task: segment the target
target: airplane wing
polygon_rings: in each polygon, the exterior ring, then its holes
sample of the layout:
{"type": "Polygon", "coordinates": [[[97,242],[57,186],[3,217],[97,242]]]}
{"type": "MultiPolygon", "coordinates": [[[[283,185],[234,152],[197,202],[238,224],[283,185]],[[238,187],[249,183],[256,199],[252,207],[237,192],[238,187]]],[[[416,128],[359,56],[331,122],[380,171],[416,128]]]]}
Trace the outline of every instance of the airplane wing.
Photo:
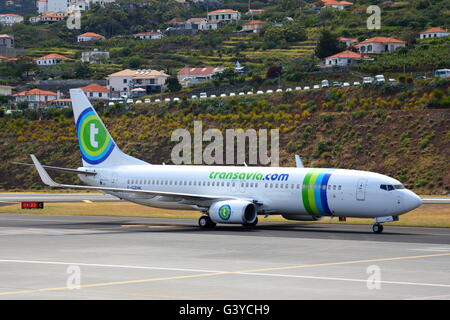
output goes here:
{"type": "Polygon", "coordinates": [[[200,194],[194,194],[170,192],[146,190],[137,190],[120,188],[74,185],[61,184],[57,183],[50,177],[45,169],[34,155],[30,155],[33,162],[43,183],[52,187],[71,188],[76,189],[97,190],[111,193],[145,194],[152,196],[160,196],[162,201],[174,201],[186,204],[193,204],[201,206],[208,206],[214,202],[221,200],[238,199],[253,202],[253,199],[245,199],[236,197],[224,196],[216,196],[200,194]]]}

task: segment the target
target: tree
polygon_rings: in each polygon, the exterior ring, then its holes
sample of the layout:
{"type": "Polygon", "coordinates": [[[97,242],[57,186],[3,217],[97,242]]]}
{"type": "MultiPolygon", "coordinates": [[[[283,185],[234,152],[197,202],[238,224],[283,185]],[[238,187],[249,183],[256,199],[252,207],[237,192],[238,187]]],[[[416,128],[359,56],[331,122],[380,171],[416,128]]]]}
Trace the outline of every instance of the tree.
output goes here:
{"type": "Polygon", "coordinates": [[[172,92],[177,92],[181,90],[182,89],[182,85],[179,82],[177,78],[178,77],[170,77],[166,80],[166,84],[167,86],[169,91],[172,92]]]}
{"type": "Polygon", "coordinates": [[[282,72],[282,67],[280,66],[272,66],[267,70],[266,77],[269,78],[277,78],[281,76],[282,72]]]}
{"type": "Polygon", "coordinates": [[[323,59],[327,57],[337,53],[345,50],[345,44],[341,44],[337,39],[337,36],[328,30],[322,30],[317,46],[315,50],[315,54],[318,58],[323,59]]]}

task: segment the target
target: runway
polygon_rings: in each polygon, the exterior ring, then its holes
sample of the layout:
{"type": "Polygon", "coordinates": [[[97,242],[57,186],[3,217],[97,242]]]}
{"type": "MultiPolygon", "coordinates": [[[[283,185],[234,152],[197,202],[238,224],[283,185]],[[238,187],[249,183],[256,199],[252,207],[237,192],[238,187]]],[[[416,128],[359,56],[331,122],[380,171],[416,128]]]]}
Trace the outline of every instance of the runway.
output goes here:
{"type": "Polygon", "coordinates": [[[450,299],[450,228],[418,228],[386,226],[383,234],[373,234],[368,225],[342,225],[303,223],[260,223],[255,229],[245,229],[239,226],[222,226],[212,230],[200,230],[195,220],[172,219],[62,216],[2,214],[0,218],[0,299],[265,299],[450,299]]]}

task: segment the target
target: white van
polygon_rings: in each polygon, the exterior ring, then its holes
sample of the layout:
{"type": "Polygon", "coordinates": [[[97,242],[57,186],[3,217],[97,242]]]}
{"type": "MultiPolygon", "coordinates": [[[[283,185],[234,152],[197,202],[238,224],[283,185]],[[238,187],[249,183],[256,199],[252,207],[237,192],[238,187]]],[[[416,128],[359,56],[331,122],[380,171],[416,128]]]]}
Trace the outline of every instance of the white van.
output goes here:
{"type": "Polygon", "coordinates": [[[434,74],[436,78],[437,77],[442,78],[446,78],[450,77],[450,69],[437,69],[434,74]]]}
{"type": "Polygon", "coordinates": [[[364,77],[363,80],[363,84],[369,84],[373,82],[374,80],[374,78],[372,77],[364,77]]]}
{"type": "Polygon", "coordinates": [[[321,83],[321,87],[324,88],[329,88],[329,81],[327,80],[322,80],[321,83]]]}

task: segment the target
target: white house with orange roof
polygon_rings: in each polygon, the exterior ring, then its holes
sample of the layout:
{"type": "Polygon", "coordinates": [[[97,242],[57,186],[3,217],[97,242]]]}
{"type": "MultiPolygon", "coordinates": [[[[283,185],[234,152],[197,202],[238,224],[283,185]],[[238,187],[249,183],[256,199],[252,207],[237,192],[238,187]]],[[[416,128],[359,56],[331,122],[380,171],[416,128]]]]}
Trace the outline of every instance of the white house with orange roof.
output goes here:
{"type": "Polygon", "coordinates": [[[374,59],[368,56],[366,56],[360,53],[355,52],[348,50],[329,56],[324,59],[322,67],[343,66],[349,66],[354,65],[362,61],[370,61],[374,60],[374,59]]]}
{"type": "Polygon", "coordinates": [[[137,70],[127,69],[111,74],[107,77],[108,84],[107,87],[111,94],[111,96],[122,96],[124,95],[131,96],[131,90],[138,88],[144,88],[147,93],[156,92],[160,92],[164,90],[166,81],[169,76],[164,71],[150,70],[149,69],[137,70]]]}
{"type": "Polygon", "coordinates": [[[4,85],[0,85],[0,96],[10,96],[12,95],[12,91],[14,88],[15,87],[4,85]]]}
{"type": "Polygon", "coordinates": [[[30,108],[34,108],[41,107],[47,105],[49,102],[58,98],[58,94],[54,92],[50,91],[43,90],[37,89],[31,89],[33,90],[23,91],[12,95],[15,99],[16,103],[24,102],[28,102],[30,108]]]}
{"type": "Polygon", "coordinates": [[[352,46],[358,43],[358,39],[354,38],[338,37],[337,39],[338,41],[343,43],[348,47],[352,46]]]}
{"type": "Polygon", "coordinates": [[[143,40],[145,39],[149,40],[162,39],[165,35],[159,30],[155,31],[157,32],[154,31],[138,33],[133,35],[135,39],[139,39],[143,40]]]}
{"type": "Polygon", "coordinates": [[[74,59],[69,58],[65,56],[58,54],[49,54],[44,56],[36,58],[33,59],[38,66],[49,66],[54,65],[60,63],[64,61],[74,61],[74,59]]]}
{"type": "Polygon", "coordinates": [[[419,33],[420,39],[435,38],[441,37],[445,37],[450,35],[450,32],[446,29],[444,29],[439,27],[436,27],[423,31],[419,33]]]}
{"type": "Polygon", "coordinates": [[[0,24],[4,26],[11,26],[14,24],[23,22],[24,19],[23,16],[16,14],[0,14],[0,24]]]}
{"type": "Polygon", "coordinates": [[[327,0],[322,0],[323,6],[322,8],[326,8],[329,7],[341,10],[343,10],[348,7],[354,4],[351,2],[345,1],[327,0]]]}
{"type": "Polygon", "coordinates": [[[89,85],[81,88],[85,93],[89,100],[97,101],[98,100],[108,100],[110,96],[110,92],[109,89],[98,84],[94,83],[93,83],[89,85]]]}
{"type": "Polygon", "coordinates": [[[234,21],[240,20],[241,16],[240,12],[230,9],[220,9],[218,10],[212,11],[207,14],[208,21],[222,21],[228,23],[234,21]]]}
{"type": "Polygon", "coordinates": [[[265,24],[265,22],[261,20],[252,20],[243,24],[242,29],[242,31],[247,32],[252,32],[257,33],[261,31],[265,24]]]}
{"type": "Polygon", "coordinates": [[[380,54],[386,52],[393,52],[399,48],[406,46],[406,42],[398,39],[386,37],[375,37],[373,38],[367,39],[355,45],[355,46],[359,51],[361,53],[376,54],[380,54]]]}
{"type": "Polygon", "coordinates": [[[205,67],[191,68],[188,67],[181,69],[178,73],[177,77],[180,83],[181,81],[186,86],[190,84],[197,83],[210,80],[217,74],[222,72],[227,68],[223,67],[205,67]]]}
{"type": "Polygon", "coordinates": [[[77,37],[77,41],[80,42],[94,41],[101,40],[105,40],[106,38],[102,35],[95,33],[91,32],[87,32],[82,34],[77,37]]]}

